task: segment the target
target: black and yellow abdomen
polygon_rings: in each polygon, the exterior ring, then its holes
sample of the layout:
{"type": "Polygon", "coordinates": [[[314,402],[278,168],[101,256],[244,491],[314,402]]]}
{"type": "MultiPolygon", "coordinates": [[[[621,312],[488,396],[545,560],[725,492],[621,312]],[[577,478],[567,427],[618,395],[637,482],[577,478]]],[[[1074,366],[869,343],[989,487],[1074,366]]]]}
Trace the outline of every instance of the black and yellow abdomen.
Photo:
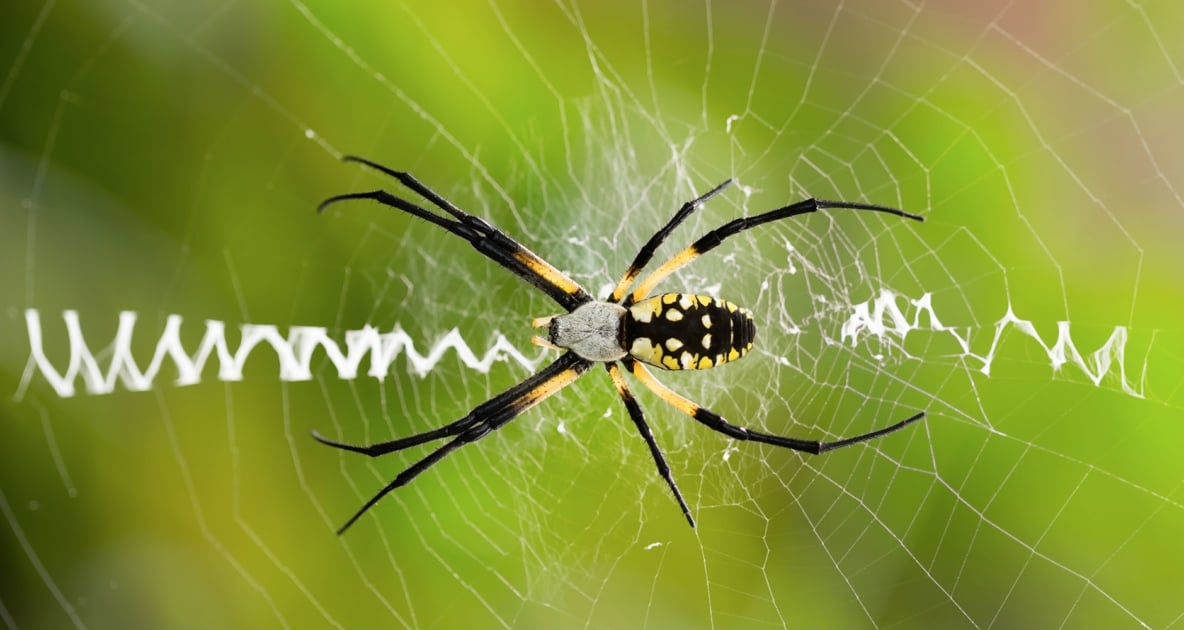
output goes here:
{"type": "Polygon", "coordinates": [[[621,337],[624,350],[635,359],[654,366],[671,370],[694,369],[706,369],[741,358],[751,349],[755,335],[755,324],[749,311],[725,300],[699,295],[667,293],[642,300],[629,307],[622,318],[621,337]]]}

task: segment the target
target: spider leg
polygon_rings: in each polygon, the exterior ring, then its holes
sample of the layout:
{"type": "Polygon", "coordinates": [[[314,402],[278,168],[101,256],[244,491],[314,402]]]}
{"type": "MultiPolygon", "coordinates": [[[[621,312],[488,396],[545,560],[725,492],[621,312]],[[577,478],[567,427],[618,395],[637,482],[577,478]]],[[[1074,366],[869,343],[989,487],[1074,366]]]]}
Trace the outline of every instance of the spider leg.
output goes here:
{"type": "Polygon", "coordinates": [[[315,430],[311,430],[311,436],[317,441],[328,446],[373,457],[376,457],[447,437],[457,435],[477,423],[475,410],[463,418],[436,429],[404,438],[367,445],[358,445],[335,441],[325,437],[315,430]]]}
{"type": "Polygon", "coordinates": [[[592,299],[591,295],[577,283],[517,241],[480,218],[464,212],[409,174],[389,168],[356,156],[345,156],[342,160],[360,163],[393,177],[437,207],[451,215],[455,220],[437,215],[420,206],[383,190],[344,194],[331,197],[320,204],[318,212],[339,201],[355,199],[369,199],[424,219],[468,241],[478,251],[538,288],[569,311],[592,299]]]}
{"type": "MultiPolygon", "coordinates": [[[[316,431],[312,430],[312,437],[323,444],[336,448],[366,455],[370,457],[376,457],[447,437],[458,435],[476,424],[494,418],[498,412],[513,404],[525,401],[524,395],[538,388],[552,378],[568,369],[583,371],[587,368],[586,362],[572,353],[568,353],[561,356],[550,365],[534,375],[476,407],[462,418],[438,428],[404,438],[367,445],[356,445],[336,441],[326,438],[316,431]]],[[[526,409],[518,409],[519,414],[526,409]]],[[[493,428],[501,427],[501,423],[493,428]]]]}
{"type": "Polygon", "coordinates": [[[645,278],[632,293],[630,301],[638,301],[645,298],[659,283],[672,273],[719,245],[728,238],[748,229],[770,222],[827,209],[846,209],[878,212],[890,214],[922,222],[924,217],[885,206],[839,201],[818,200],[811,198],[755,216],[737,218],[711,231],[674,256],[645,278]]]}
{"type": "Polygon", "coordinates": [[[891,426],[850,438],[828,442],[796,439],[762,432],[731,424],[719,415],[681,396],[655,379],[641,363],[626,358],[625,364],[641,382],[675,408],[715,431],[741,441],[749,440],[813,454],[819,454],[832,450],[877,438],[899,430],[925,417],[925,412],[921,412],[891,426]]]}
{"type": "Polygon", "coordinates": [[[656,250],[675,228],[707,201],[727,188],[734,180],[728,179],[711,190],[695,199],[684,203],[667,224],[657,231],[642,247],[614,289],[608,301],[615,302],[620,302],[628,288],[650,261],[656,250]]]}
{"type": "Polygon", "coordinates": [[[618,393],[625,405],[633,422],[641,435],[648,445],[657,467],[659,473],[667,483],[692,528],[695,528],[695,521],[685,500],[671,474],[671,470],[657,444],[653,434],[644,417],[644,413],[629,389],[616,363],[606,363],[605,366],[611,377],[618,393]]]}
{"type": "MultiPolygon", "coordinates": [[[[348,521],[337,530],[338,535],[342,534],[367,511],[390,492],[405,485],[457,448],[477,439],[485,433],[472,437],[463,435],[445,444],[403,471],[365,503],[348,521]]],[[[486,433],[489,431],[488,427],[478,427],[484,429],[486,433]]]]}
{"type": "Polygon", "coordinates": [[[384,190],[348,193],[330,197],[320,204],[317,211],[323,211],[328,205],[347,200],[367,199],[401,210],[432,223],[468,241],[481,253],[539,289],[570,311],[591,298],[583,288],[502,233],[475,216],[466,222],[454,221],[437,215],[416,204],[396,196],[384,190]],[[496,241],[506,239],[519,249],[508,248],[496,241]],[[484,231],[473,227],[478,224],[486,226],[484,231]]]}
{"type": "Polygon", "coordinates": [[[394,178],[439,208],[447,212],[457,219],[463,221],[471,216],[431,189],[409,173],[395,170],[362,157],[351,155],[342,156],[342,162],[353,162],[362,164],[394,178]]]}
{"type": "Polygon", "coordinates": [[[523,381],[473,409],[469,414],[440,428],[405,438],[364,446],[351,445],[326,439],[314,431],[312,436],[323,444],[336,448],[375,457],[446,437],[457,437],[406,469],[362,506],[336,533],[342,534],[363,514],[388,493],[406,484],[459,447],[478,440],[572,383],[586,371],[590,363],[569,351],[545,368],[523,381]]]}

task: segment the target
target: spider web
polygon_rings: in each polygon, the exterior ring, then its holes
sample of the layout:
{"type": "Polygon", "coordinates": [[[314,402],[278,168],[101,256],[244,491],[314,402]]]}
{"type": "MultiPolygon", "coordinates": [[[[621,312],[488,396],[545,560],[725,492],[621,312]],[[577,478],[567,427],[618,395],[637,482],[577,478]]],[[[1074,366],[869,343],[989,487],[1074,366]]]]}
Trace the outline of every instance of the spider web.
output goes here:
{"type": "Polygon", "coordinates": [[[0,238],[7,317],[0,496],[6,577],[0,590],[0,619],[8,626],[633,626],[1178,627],[1184,624],[1180,396],[1181,141],[1181,13],[1172,2],[1098,4],[833,3],[466,3],[464,9],[318,3],[48,2],[5,7],[0,50],[0,238]],[[678,229],[658,259],[725,221],[812,196],[892,205],[925,215],[925,224],[838,210],[747,231],[666,281],[661,289],[715,294],[751,308],[758,320],[757,346],[746,360],[710,371],[658,374],[669,386],[737,423],[803,438],[838,440],[926,411],[928,419],[896,435],[817,457],[726,440],[633,385],[700,527],[688,528],[601,369],[389,496],[340,539],[332,531],[421,451],[370,461],[315,445],[309,429],[352,442],[380,441],[437,427],[524,378],[555,355],[529,346],[528,319],[558,310],[543,296],[433,226],[364,202],[311,211],[326,195],[395,185],[336,158],[356,153],[413,173],[463,207],[505,230],[603,297],[641,244],[681,204],[731,176],[737,182],[678,229]],[[383,378],[344,372],[325,347],[366,329],[398,340],[383,378]],[[262,338],[233,371],[216,351],[187,371],[159,342],[193,353],[210,334],[232,352],[262,338]],[[292,349],[323,332],[303,363],[292,349]]]}

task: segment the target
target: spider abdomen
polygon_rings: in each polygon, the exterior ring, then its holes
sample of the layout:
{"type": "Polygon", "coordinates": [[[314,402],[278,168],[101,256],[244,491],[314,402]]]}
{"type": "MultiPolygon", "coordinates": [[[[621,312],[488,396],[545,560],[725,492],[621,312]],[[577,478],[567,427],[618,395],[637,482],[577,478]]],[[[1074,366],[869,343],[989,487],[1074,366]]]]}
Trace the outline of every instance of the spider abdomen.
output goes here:
{"type": "Polygon", "coordinates": [[[749,311],[725,300],[703,295],[667,293],[642,300],[629,307],[622,319],[622,344],[626,352],[639,361],[668,370],[706,369],[743,357],[752,347],[755,335],[755,324],[749,311]]]}

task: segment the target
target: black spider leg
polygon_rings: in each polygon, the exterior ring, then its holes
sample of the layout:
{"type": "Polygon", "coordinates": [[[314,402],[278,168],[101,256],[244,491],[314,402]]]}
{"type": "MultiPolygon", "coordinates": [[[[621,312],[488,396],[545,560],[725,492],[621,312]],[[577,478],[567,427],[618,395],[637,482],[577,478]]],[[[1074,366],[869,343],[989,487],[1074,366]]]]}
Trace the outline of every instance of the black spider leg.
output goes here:
{"type": "Polygon", "coordinates": [[[653,234],[650,238],[641,248],[614,289],[608,301],[615,302],[621,301],[629,287],[652,258],[656,250],[676,227],[680,224],[696,210],[733,183],[733,179],[728,179],[711,190],[695,199],[683,204],[666,225],[653,234]]]}
{"type": "Polygon", "coordinates": [[[631,418],[650,450],[660,475],[667,483],[692,528],[696,525],[695,521],[685,500],[671,474],[671,470],[662,453],[638,403],[629,389],[616,363],[606,363],[605,366],[611,377],[618,393],[625,405],[631,418]]]}
{"type": "Polygon", "coordinates": [[[468,241],[479,252],[535,286],[569,311],[593,298],[584,288],[517,241],[480,218],[466,213],[408,173],[394,170],[357,156],[343,156],[343,161],[359,163],[391,176],[435,206],[453,216],[454,220],[439,216],[418,205],[383,190],[336,195],[325,200],[318,207],[318,213],[331,204],[350,199],[369,199],[424,219],[468,241]]]}
{"type": "Polygon", "coordinates": [[[826,209],[846,209],[886,213],[917,221],[924,221],[924,217],[886,206],[840,201],[819,200],[811,198],[755,216],[737,218],[709,232],[678,253],[645,278],[631,294],[630,301],[642,300],[655,286],[672,273],[718,246],[728,238],[744,231],[763,224],[826,209]]]}
{"type": "Polygon", "coordinates": [[[647,387],[677,409],[713,430],[740,441],[754,441],[817,455],[829,451],[874,439],[897,431],[925,417],[925,412],[920,412],[891,426],[850,438],[828,442],[798,439],[766,433],[731,424],[721,416],[683,397],[667,387],[655,378],[649,372],[641,363],[628,358],[622,361],[630,371],[647,387]]]}
{"type": "Polygon", "coordinates": [[[376,457],[447,437],[456,437],[400,473],[360,508],[336,533],[342,534],[370,508],[392,491],[407,484],[420,474],[460,447],[478,440],[576,380],[591,364],[569,351],[539,372],[475,408],[465,416],[439,428],[404,438],[364,446],[349,444],[327,439],[314,430],[311,436],[323,444],[339,449],[376,457]]]}

